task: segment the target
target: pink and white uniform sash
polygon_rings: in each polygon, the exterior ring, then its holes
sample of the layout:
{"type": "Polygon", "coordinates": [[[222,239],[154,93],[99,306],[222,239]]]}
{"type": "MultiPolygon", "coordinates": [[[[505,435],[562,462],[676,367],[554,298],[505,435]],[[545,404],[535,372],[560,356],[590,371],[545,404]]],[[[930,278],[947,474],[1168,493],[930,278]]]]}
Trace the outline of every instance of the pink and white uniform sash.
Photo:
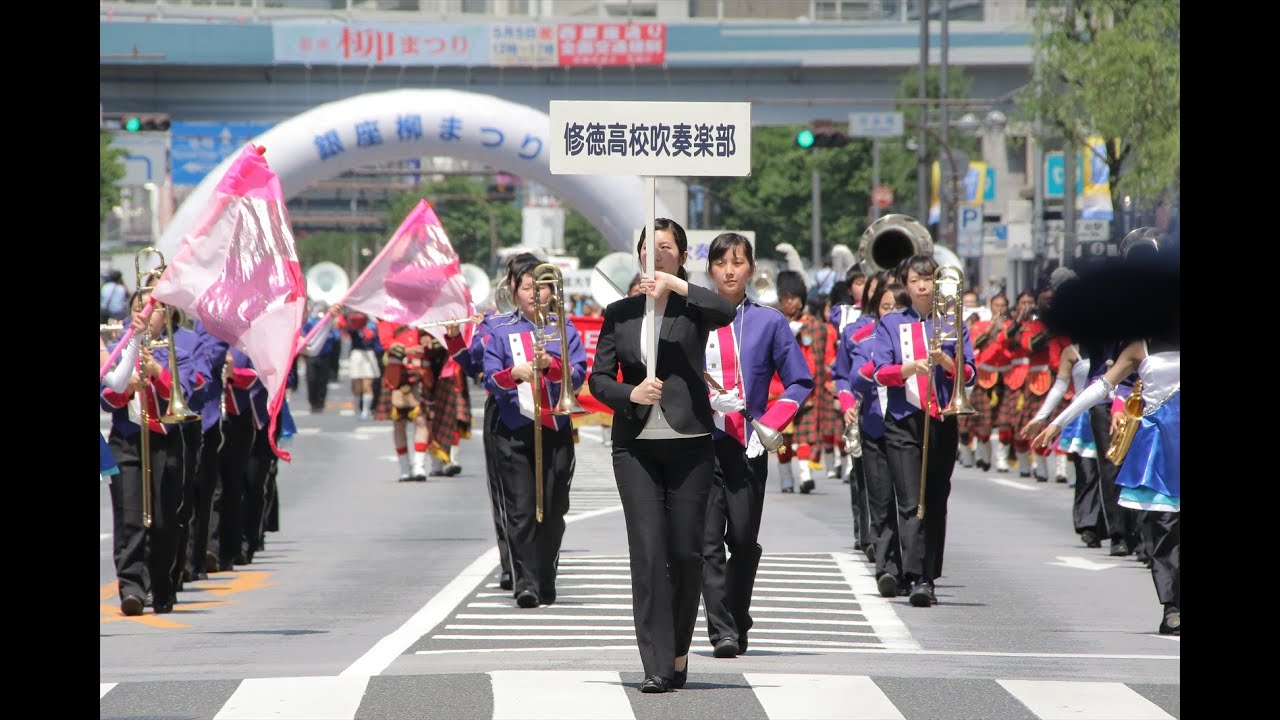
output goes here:
{"type": "MultiPolygon", "coordinates": [[[[925,334],[923,321],[922,322],[904,323],[899,326],[899,334],[900,350],[904,365],[916,360],[929,358],[928,341],[925,334]]],[[[917,408],[925,409],[922,399],[927,397],[929,401],[928,411],[936,418],[940,417],[936,397],[929,389],[930,378],[928,374],[915,374],[904,381],[905,396],[908,403],[917,408]]]]}
{"type": "MultiPolygon", "coordinates": [[[[706,372],[726,391],[738,390],[738,395],[745,400],[746,392],[739,382],[742,375],[737,351],[738,345],[732,323],[709,334],[706,348],[705,363],[706,372]]],[[[712,412],[716,428],[727,434],[745,447],[747,443],[747,422],[741,414],[736,412],[727,415],[719,412],[712,412]]]]}

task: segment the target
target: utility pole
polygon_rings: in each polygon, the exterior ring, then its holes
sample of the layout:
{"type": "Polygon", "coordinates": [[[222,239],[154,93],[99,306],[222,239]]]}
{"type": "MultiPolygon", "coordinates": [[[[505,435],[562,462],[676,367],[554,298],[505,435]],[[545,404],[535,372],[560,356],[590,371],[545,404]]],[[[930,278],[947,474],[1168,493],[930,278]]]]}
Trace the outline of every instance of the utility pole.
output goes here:
{"type": "Polygon", "coordinates": [[[812,198],[812,214],[811,237],[812,267],[816,270],[822,267],[821,256],[822,247],[821,234],[821,183],[820,174],[815,161],[811,176],[812,198]]]}
{"type": "MultiPolygon", "coordinates": [[[[872,139],[872,152],[873,156],[872,179],[872,189],[873,193],[880,185],[880,142],[878,137],[872,139]]],[[[873,199],[870,210],[871,222],[873,222],[880,217],[880,209],[876,204],[873,199]]]]}
{"type": "MultiPolygon", "coordinates": [[[[1063,219],[1064,223],[1062,257],[1063,265],[1069,267],[1076,265],[1075,254],[1077,244],[1076,235],[1076,161],[1078,152],[1073,134],[1074,128],[1067,128],[1064,133],[1063,154],[1064,166],[1063,219]]],[[[1068,29],[1073,29],[1075,22],[1074,3],[1068,1],[1065,8],[1065,24],[1068,29]]]]}
{"type": "Polygon", "coordinates": [[[920,16],[920,39],[919,82],[918,97],[921,102],[919,122],[921,126],[917,156],[917,172],[919,203],[918,219],[923,222],[927,220],[930,199],[927,166],[927,136],[922,127],[927,123],[928,111],[927,73],[929,61],[928,57],[929,43],[928,24],[929,0],[919,0],[918,5],[920,16]]]}
{"type": "MultiPolygon", "coordinates": [[[[944,145],[949,146],[949,107],[945,101],[948,97],[948,52],[949,48],[948,27],[948,12],[950,0],[941,0],[940,61],[940,89],[939,96],[944,102],[939,103],[941,122],[940,134],[944,145]]],[[[939,231],[943,245],[955,249],[958,240],[954,231],[955,223],[955,208],[957,207],[956,188],[953,180],[959,169],[952,167],[945,188],[940,188],[940,214],[939,231]]]]}

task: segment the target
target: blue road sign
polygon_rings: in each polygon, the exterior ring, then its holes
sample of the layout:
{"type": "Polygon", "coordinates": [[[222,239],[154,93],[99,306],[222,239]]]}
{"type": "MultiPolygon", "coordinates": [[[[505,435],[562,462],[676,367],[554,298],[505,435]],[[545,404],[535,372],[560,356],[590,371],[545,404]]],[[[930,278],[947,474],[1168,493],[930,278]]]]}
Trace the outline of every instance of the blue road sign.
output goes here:
{"type": "Polygon", "coordinates": [[[176,121],[171,124],[171,172],[174,185],[197,185],[212,170],[227,157],[240,151],[248,141],[266,132],[273,125],[262,123],[232,122],[186,122],[176,121]]]}
{"type": "MultiPolygon", "coordinates": [[[[1062,151],[1054,151],[1045,154],[1044,197],[1050,199],[1059,199],[1063,197],[1065,190],[1065,165],[1062,151]]],[[[1082,158],[1077,155],[1076,188],[1077,197],[1083,193],[1083,176],[1084,170],[1082,158]]]]}

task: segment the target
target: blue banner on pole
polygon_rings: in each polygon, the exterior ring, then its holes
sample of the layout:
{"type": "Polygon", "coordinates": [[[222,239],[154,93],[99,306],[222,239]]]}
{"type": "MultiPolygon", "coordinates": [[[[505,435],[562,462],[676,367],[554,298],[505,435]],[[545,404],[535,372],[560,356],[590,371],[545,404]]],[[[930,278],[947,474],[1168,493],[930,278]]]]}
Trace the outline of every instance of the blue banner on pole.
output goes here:
{"type": "Polygon", "coordinates": [[[174,121],[171,126],[171,152],[170,159],[172,180],[175,185],[197,185],[211,171],[227,157],[239,152],[247,142],[265,133],[273,125],[264,123],[232,122],[188,122],[174,121]]]}

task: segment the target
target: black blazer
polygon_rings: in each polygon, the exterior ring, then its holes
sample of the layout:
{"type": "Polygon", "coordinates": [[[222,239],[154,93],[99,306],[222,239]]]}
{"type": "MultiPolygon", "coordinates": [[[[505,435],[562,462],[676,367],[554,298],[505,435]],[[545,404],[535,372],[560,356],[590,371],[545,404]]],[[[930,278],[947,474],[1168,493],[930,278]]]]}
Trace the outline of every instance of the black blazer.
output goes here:
{"type": "MultiPolygon", "coordinates": [[[[690,283],[687,298],[671,292],[665,310],[666,321],[657,344],[658,362],[655,375],[664,382],[661,405],[664,416],[673,429],[686,434],[709,433],[715,428],[704,377],[706,344],[709,332],[732,322],[736,310],[730,302],[711,290],[690,283]]],[[[641,330],[645,312],[645,295],[617,300],[606,308],[588,384],[592,395],[613,410],[612,440],[616,444],[627,444],[643,430],[652,406],[634,403],[630,399],[631,391],[647,378],[647,370],[641,355],[641,330]],[[616,380],[619,365],[622,369],[622,382],[616,380]]]]}

